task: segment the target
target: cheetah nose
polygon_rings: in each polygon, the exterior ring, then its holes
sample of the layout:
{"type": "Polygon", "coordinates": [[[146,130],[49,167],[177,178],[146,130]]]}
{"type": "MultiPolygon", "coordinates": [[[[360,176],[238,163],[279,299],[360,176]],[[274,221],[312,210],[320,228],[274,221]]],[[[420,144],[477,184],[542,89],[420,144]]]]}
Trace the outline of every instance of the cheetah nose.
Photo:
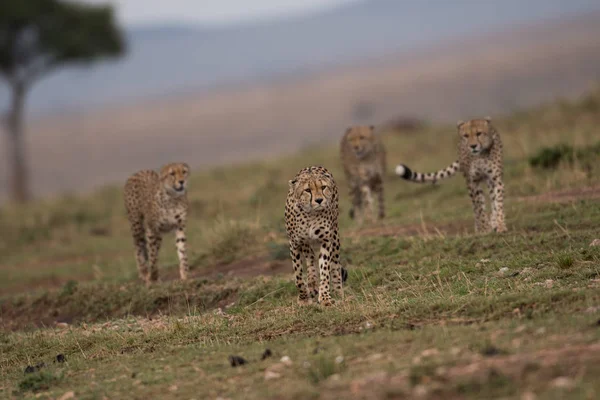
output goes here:
{"type": "Polygon", "coordinates": [[[182,187],[183,186],[185,182],[184,180],[180,180],[179,183],[182,187]]]}
{"type": "Polygon", "coordinates": [[[470,145],[471,148],[474,149],[477,147],[477,144],[474,144],[470,145]]]}
{"type": "Polygon", "coordinates": [[[314,200],[319,204],[321,204],[323,200],[322,198],[318,198],[314,200]]]}

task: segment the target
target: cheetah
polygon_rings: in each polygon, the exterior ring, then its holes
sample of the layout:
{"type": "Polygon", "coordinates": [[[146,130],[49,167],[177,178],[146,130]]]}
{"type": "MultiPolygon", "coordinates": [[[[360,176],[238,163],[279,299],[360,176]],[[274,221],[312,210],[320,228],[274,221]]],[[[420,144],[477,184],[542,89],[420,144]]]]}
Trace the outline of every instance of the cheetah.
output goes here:
{"type": "Polygon", "coordinates": [[[354,219],[357,213],[362,223],[365,209],[369,212],[368,217],[373,221],[373,202],[372,193],[376,193],[378,200],[378,219],[383,219],[385,215],[383,184],[383,179],[386,172],[386,153],[382,142],[374,132],[374,126],[355,126],[347,129],[341,141],[340,150],[343,167],[349,186],[352,203],[349,213],[350,218],[354,219]]]}
{"type": "Polygon", "coordinates": [[[289,240],[290,254],[292,259],[297,287],[299,291],[298,304],[309,304],[316,296],[320,305],[327,306],[334,304],[330,294],[330,278],[336,291],[343,299],[343,290],[342,286],[347,277],[347,272],[340,264],[340,239],[338,231],[338,190],[332,174],[325,168],[318,166],[312,166],[300,170],[293,180],[289,180],[289,187],[285,210],[286,229],[289,240]],[[317,273],[315,267],[315,254],[312,246],[320,246],[319,267],[319,283],[317,289],[317,273]],[[302,267],[303,259],[307,263],[308,285],[304,284],[302,267]]]}
{"type": "Polygon", "coordinates": [[[175,230],[176,240],[176,247],[179,260],[179,273],[182,280],[187,279],[189,269],[186,250],[186,239],[185,230],[188,205],[186,192],[190,169],[186,163],[170,163],[162,167],[158,173],[151,170],[143,170],[132,175],[127,181],[124,188],[125,205],[135,248],[135,256],[140,278],[147,284],[158,280],[158,272],[157,261],[163,235],[175,230]]]}
{"type": "Polygon", "coordinates": [[[401,164],[396,167],[396,174],[407,180],[420,183],[429,182],[435,183],[439,180],[450,177],[460,170],[465,177],[472,201],[475,219],[475,232],[480,233],[485,233],[490,231],[503,232],[507,230],[505,223],[503,204],[504,193],[503,174],[503,147],[499,133],[493,126],[489,117],[481,119],[475,119],[465,122],[459,121],[456,126],[461,139],[458,146],[459,158],[449,166],[434,173],[425,174],[411,171],[409,167],[401,164]],[[488,187],[491,205],[491,215],[488,221],[485,209],[485,199],[481,184],[485,181],[488,187]]]}

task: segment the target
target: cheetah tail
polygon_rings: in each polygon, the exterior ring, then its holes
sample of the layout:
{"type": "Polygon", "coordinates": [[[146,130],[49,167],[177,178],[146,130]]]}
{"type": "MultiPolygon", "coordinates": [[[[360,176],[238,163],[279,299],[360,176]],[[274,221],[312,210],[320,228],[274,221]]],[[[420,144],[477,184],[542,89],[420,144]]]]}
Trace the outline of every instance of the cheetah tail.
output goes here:
{"type": "Polygon", "coordinates": [[[401,164],[397,165],[395,169],[395,173],[399,176],[406,180],[418,183],[424,183],[428,182],[435,183],[439,180],[445,179],[450,177],[456,174],[460,170],[460,165],[458,161],[452,162],[452,164],[445,168],[437,171],[433,173],[427,173],[413,172],[408,166],[401,164]]]}

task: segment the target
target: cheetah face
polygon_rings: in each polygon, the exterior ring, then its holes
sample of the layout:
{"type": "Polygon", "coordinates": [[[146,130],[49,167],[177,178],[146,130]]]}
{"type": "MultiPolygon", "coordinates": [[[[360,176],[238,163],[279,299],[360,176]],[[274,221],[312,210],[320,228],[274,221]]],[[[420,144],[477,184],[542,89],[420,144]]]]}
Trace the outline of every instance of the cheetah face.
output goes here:
{"type": "Polygon", "coordinates": [[[171,163],[162,167],[160,174],[161,181],[165,189],[170,196],[177,197],[184,195],[186,193],[187,183],[190,172],[189,166],[185,163],[171,163]]]}
{"type": "Polygon", "coordinates": [[[330,206],[333,195],[333,191],[332,189],[333,183],[328,179],[322,176],[316,177],[317,176],[304,180],[293,180],[289,182],[294,194],[297,206],[307,213],[317,212],[326,209],[330,206]]]}
{"type": "Polygon", "coordinates": [[[355,126],[347,129],[346,134],[346,139],[357,158],[362,159],[371,154],[374,148],[375,141],[374,130],[374,126],[355,126]]]}
{"type": "Polygon", "coordinates": [[[474,155],[479,155],[487,151],[492,146],[491,125],[491,119],[487,117],[483,119],[475,119],[465,122],[460,121],[457,125],[459,135],[461,136],[462,144],[474,155]]]}

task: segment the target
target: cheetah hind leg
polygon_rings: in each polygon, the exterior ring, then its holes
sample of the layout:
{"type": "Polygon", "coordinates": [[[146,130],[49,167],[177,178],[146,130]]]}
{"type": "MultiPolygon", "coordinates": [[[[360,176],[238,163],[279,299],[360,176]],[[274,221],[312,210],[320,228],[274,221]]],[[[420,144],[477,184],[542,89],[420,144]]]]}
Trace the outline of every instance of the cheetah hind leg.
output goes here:
{"type": "Polygon", "coordinates": [[[291,255],[294,271],[295,279],[295,283],[297,288],[299,292],[297,301],[299,305],[304,305],[309,304],[309,297],[307,291],[306,285],[303,280],[303,270],[302,272],[303,255],[302,253],[303,247],[298,246],[297,248],[293,243],[290,242],[290,257],[291,255]]]}
{"type": "Polygon", "coordinates": [[[131,220],[131,229],[134,242],[135,252],[135,257],[139,276],[142,281],[147,282],[149,278],[148,261],[148,253],[146,236],[144,228],[142,219],[131,220]]]}
{"type": "Polygon", "coordinates": [[[302,248],[303,255],[306,262],[307,267],[308,283],[308,292],[311,299],[317,298],[319,293],[318,284],[318,276],[315,265],[315,256],[314,252],[312,248],[309,244],[305,244],[302,248]]]}
{"type": "Polygon", "coordinates": [[[158,281],[158,254],[161,246],[162,240],[160,233],[147,230],[148,250],[148,255],[149,279],[147,280],[147,284],[158,281]]]}

